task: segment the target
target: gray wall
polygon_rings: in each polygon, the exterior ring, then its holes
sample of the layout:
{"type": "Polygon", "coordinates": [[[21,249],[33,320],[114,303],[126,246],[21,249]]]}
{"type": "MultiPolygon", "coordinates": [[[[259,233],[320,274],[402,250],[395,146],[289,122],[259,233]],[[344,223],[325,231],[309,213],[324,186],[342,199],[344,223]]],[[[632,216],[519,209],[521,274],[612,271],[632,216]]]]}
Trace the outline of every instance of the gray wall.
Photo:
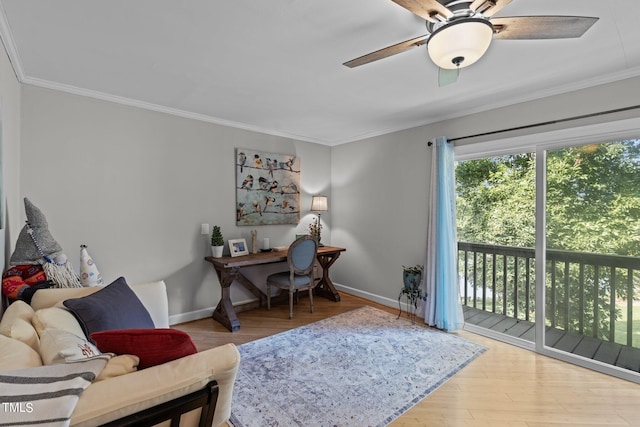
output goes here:
{"type": "MultiPolygon", "coordinates": [[[[235,147],[252,148],[274,152],[296,154],[301,160],[302,207],[310,207],[311,195],[320,192],[330,195],[330,147],[256,133],[26,85],[23,89],[22,150],[21,192],[45,213],[53,234],[78,270],[80,245],[85,243],[107,283],[123,275],[132,284],[164,278],[168,286],[169,309],[173,322],[208,316],[220,297],[218,280],[211,265],[202,259],[211,252],[209,237],[200,235],[201,223],[220,224],[225,239],[245,237],[249,243],[251,227],[235,227],[235,147]]],[[[287,244],[311,222],[313,215],[304,211],[299,226],[258,226],[258,238],[269,237],[273,246],[287,244]]],[[[233,286],[232,301],[239,302],[252,298],[238,286],[233,286]]],[[[328,225],[323,239],[330,243],[331,237],[328,225]]],[[[248,274],[261,278],[260,271],[248,274]]],[[[330,215],[323,215],[323,221],[330,221],[330,215]]]]}
{"type": "Polygon", "coordinates": [[[401,284],[402,265],[422,264],[425,252],[427,196],[430,168],[430,154],[426,143],[429,136],[424,129],[418,128],[334,147],[332,151],[332,238],[334,244],[346,247],[347,251],[339,261],[335,263],[332,271],[334,280],[350,291],[386,304],[396,304],[401,284]]]}
{"type": "Polygon", "coordinates": [[[6,259],[11,253],[15,238],[23,224],[19,219],[20,206],[17,204],[20,199],[20,142],[21,86],[16,77],[2,43],[0,43],[0,127],[1,131],[0,138],[1,143],[0,152],[2,177],[0,177],[2,188],[2,195],[5,208],[5,215],[3,228],[0,232],[0,268],[4,270],[6,259]]]}
{"type": "MultiPolygon", "coordinates": [[[[636,78],[450,120],[338,146],[332,148],[332,244],[348,247],[343,262],[338,261],[332,269],[334,281],[343,284],[341,288],[388,305],[397,306],[397,300],[402,284],[402,265],[422,264],[425,254],[427,198],[426,194],[429,182],[430,150],[427,145],[428,140],[443,135],[451,139],[481,133],[578,116],[640,104],[640,78],[636,78]]],[[[462,141],[455,145],[468,144],[622,119],[640,116],[640,109],[628,112],[597,117],[462,141]]]]}

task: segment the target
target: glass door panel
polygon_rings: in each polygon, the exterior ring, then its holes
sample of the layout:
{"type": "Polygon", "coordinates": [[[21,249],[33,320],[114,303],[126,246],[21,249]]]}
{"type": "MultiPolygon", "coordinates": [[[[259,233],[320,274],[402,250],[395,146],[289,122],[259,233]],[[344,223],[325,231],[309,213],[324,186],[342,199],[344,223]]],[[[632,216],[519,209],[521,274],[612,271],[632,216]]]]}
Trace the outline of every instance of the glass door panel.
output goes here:
{"type": "Polygon", "coordinates": [[[640,139],[579,146],[547,151],[546,162],[546,198],[545,345],[561,351],[636,371],[640,370],[640,208],[640,139]]]}
{"type": "Polygon", "coordinates": [[[504,335],[533,342],[535,337],[535,157],[532,152],[513,155],[496,156],[460,162],[456,167],[459,264],[459,276],[466,323],[504,335]]]}

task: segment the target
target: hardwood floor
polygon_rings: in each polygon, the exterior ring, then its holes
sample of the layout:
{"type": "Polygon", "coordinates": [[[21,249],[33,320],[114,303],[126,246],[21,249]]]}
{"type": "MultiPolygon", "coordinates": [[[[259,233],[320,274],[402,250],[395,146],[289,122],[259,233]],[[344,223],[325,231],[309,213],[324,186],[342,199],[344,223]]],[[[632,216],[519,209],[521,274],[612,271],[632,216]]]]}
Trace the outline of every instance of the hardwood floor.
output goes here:
{"type": "MultiPolygon", "coordinates": [[[[516,427],[640,426],[640,385],[569,364],[465,331],[458,331],[456,335],[488,347],[486,352],[391,424],[395,427],[435,426],[516,427]]],[[[217,322],[210,318],[173,326],[190,334],[199,350],[205,349],[231,342],[237,345],[274,334],[366,305],[373,306],[397,314],[397,310],[341,292],[341,301],[336,303],[322,298],[314,298],[316,313],[309,313],[308,300],[302,297],[294,309],[294,319],[288,320],[288,306],[284,304],[273,306],[271,311],[262,308],[240,313],[241,330],[232,334],[217,322]]]]}

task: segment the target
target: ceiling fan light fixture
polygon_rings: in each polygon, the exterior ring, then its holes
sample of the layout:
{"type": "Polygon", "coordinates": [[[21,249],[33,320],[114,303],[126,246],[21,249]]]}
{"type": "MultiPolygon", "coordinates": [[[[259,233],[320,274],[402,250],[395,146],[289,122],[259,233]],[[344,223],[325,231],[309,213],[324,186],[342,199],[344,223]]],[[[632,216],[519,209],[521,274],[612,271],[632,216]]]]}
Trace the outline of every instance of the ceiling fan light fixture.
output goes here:
{"type": "Polygon", "coordinates": [[[493,35],[493,26],[487,19],[477,18],[464,18],[447,23],[438,28],[432,33],[427,42],[427,47],[429,55],[433,62],[439,67],[443,69],[451,69],[462,68],[471,65],[480,59],[487,50],[491,42],[493,35]]]}

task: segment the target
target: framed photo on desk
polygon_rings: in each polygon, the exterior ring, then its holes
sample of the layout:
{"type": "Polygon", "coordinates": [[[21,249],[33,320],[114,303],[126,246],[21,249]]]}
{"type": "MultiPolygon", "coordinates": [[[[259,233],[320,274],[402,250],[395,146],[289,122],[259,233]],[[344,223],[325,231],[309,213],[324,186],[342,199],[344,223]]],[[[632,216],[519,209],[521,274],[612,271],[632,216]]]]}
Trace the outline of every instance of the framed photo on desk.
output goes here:
{"type": "Polygon", "coordinates": [[[231,239],[228,241],[231,255],[233,257],[244,255],[248,255],[249,253],[248,248],[246,242],[244,238],[240,239],[231,239]]]}

